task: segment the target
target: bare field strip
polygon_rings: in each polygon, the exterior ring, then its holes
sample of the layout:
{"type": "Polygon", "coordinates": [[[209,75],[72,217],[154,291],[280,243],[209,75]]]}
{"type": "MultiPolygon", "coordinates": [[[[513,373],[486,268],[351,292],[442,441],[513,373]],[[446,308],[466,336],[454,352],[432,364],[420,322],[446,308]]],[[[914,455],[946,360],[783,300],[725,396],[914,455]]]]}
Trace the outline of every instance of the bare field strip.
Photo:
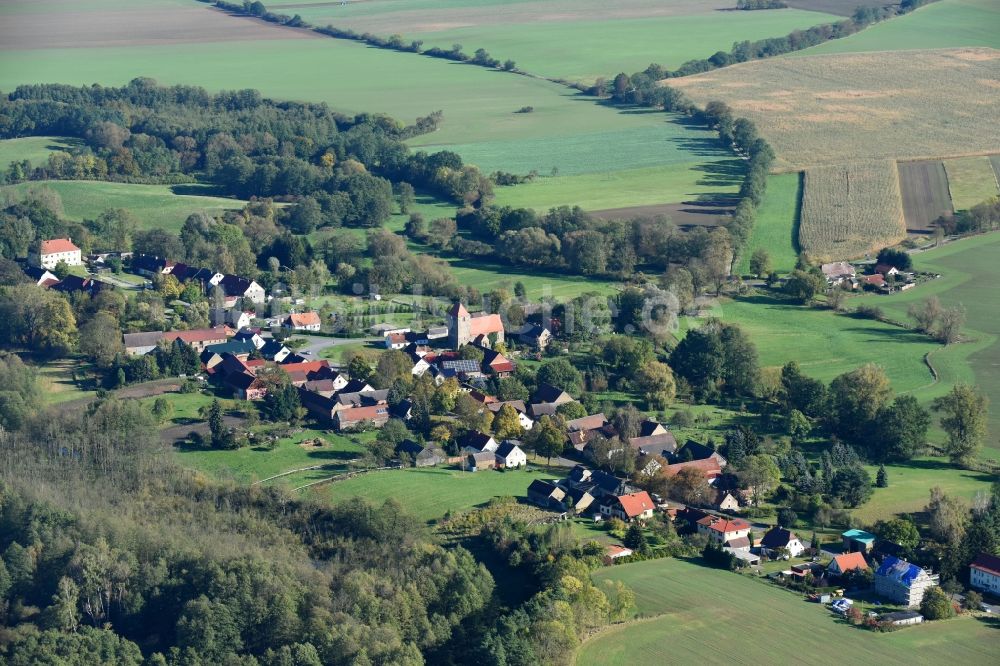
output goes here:
{"type": "Polygon", "coordinates": [[[132,9],[54,11],[46,13],[25,13],[4,15],[0,25],[0,51],[71,48],[159,45],[290,39],[321,39],[318,34],[228,15],[221,11],[192,2],[190,7],[158,7],[144,4],[132,9]]]}
{"type": "Polygon", "coordinates": [[[827,13],[846,17],[850,17],[859,6],[870,7],[881,7],[887,3],[883,0],[785,0],[785,4],[791,8],[812,11],[827,13]]]}
{"type": "Polygon", "coordinates": [[[588,211],[589,215],[598,219],[605,220],[665,217],[678,227],[689,228],[698,226],[713,227],[722,224],[733,211],[733,207],[725,205],[706,206],[696,202],[625,207],[593,211],[588,211]]]}
{"type": "Polygon", "coordinates": [[[815,260],[828,261],[855,258],[900,241],[906,234],[896,166],[890,161],[873,161],[811,168],[805,171],[804,189],[799,236],[800,248],[815,260]]]}
{"type": "Polygon", "coordinates": [[[949,216],[954,213],[948,183],[948,179],[944,166],[940,160],[930,161],[898,162],[898,169],[903,208],[907,230],[911,232],[930,232],[935,220],[942,216],[949,216]]]}
{"type": "Polygon", "coordinates": [[[985,156],[944,160],[944,166],[948,179],[948,185],[953,206],[957,210],[965,210],[1000,195],[1000,187],[991,157],[985,156]]]}
{"type": "Polygon", "coordinates": [[[670,80],[669,85],[684,91],[699,105],[718,98],[755,122],[779,155],[775,167],[787,169],[846,163],[858,160],[925,159],[986,154],[1000,151],[1000,61],[1000,51],[986,48],[958,49],[773,58],[729,67],[705,74],[670,80]]]}

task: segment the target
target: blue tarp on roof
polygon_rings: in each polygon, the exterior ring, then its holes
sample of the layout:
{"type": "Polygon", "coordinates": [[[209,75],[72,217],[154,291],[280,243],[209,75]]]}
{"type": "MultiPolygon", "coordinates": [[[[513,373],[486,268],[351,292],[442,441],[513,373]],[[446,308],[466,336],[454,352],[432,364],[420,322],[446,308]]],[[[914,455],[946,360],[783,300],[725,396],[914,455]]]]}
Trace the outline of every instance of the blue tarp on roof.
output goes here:
{"type": "Polygon", "coordinates": [[[914,580],[918,578],[922,570],[920,567],[889,555],[882,563],[876,573],[877,576],[891,578],[896,580],[909,587],[914,580]]]}

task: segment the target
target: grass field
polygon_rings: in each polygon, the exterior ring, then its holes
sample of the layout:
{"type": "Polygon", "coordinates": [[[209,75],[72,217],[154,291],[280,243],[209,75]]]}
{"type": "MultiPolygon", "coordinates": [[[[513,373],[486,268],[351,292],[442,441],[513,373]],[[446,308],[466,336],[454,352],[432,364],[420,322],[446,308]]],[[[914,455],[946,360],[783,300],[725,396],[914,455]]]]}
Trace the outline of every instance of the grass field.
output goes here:
{"type": "Polygon", "coordinates": [[[992,0],[939,0],[904,16],[880,23],[861,32],[846,38],[833,41],[799,52],[804,55],[895,50],[931,49],[959,47],[985,47],[1000,48],[1000,6],[992,0]]]}
{"type": "MultiPolygon", "coordinates": [[[[862,524],[871,524],[878,520],[887,519],[899,513],[912,513],[922,511],[929,499],[929,489],[938,485],[949,495],[970,502],[978,492],[989,492],[989,487],[995,477],[982,473],[957,469],[943,460],[929,459],[916,459],[905,465],[886,465],[889,482],[889,488],[876,488],[870,500],[859,508],[852,511],[852,516],[862,524]]],[[[873,479],[877,471],[877,466],[867,468],[873,479]]]]}
{"type": "Polygon", "coordinates": [[[946,307],[962,304],[966,310],[965,342],[940,349],[932,355],[932,361],[941,376],[941,383],[924,393],[921,397],[933,397],[942,393],[954,382],[961,381],[978,385],[990,399],[990,431],[984,456],[1000,460],[1000,372],[1000,320],[995,313],[1000,312],[1000,291],[988,286],[1000,278],[1000,270],[996,259],[1000,244],[1000,232],[954,242],[936,249],[914,255],[914,267],[919,270],[940,272],[943,277],[919,288],[883,297],[866,297],[863,302],[878,305],[894,318],[905,319],[908,305],[936,295],[946,307]]]}
{"type": "Polygon", "coordinates": [[[390,498],[398,499],[413,516],[428,521],[440,518],[449,512],[455,513],[465,511],[500,496],[524,497],[531,480],[553,478],[554,475],[538,470],[464,472],[455,469],[435,468],[413,468],[375,472],[323,486],[310,493],[337,503],[360,496],[373,503],[380,504],[390,498]]]}
{"type": "Polygon", "coordinates": [[[34,167],[46,163],[50,154],[60,150],[65,150],[72,146],[77,140],[60,137],[41,136],[4,140],[0,141],[0,169],[6,170],[7,166],[13,161],[29,160],[34,167]]]}
{"type": "Polygon", "coordinates": [[[840,166],[828,166],[811,168],[805,171],[799,240],[801,250],[817,260],[828,261],[854,258],[900,241],[905,234],[902,202],[900,198],[899,178],[891,161],[858,162],[840,166]]]}
{"type": "Polygon", "coordinates": [[[1000,195],[1000,186],[998,186],[998,179],[990,157],[977,157],[961,158],[944,161],[944,167],[947,174],[948,185],[953,206],[957,210],[965,210],[996,196],[1000,195]]]}
{"type": "Polygon", "coordinates": [[[663,167],[654,167],[568,176],[542,177],[530,183],[496,189],[496,203],[518,207],[529,207],[544,211],[559,205],[577,205],[586,210],[598,210],[655,204],[693,201],[715,195],[736,195],[741,180],[739,160],[711,163],[711,171],[720,173],[707,173],[703,164],[694,162],[663,167]]]}
{"type": "Polygon", "coordinates": [[[995,81],[1000,75],[1000,51],[989,49],[957,49],[951,50],[841,54],[760,60],[668,82],[672,86],[684,91],[700,104],[719,98],[755,122],[777,153],[776,168],[793,168],[875,159],[924,159],[1000,152],[1000,105],[996,105],[995,81]]]}
{"type": "Polygon", "coordinates": [[[897,165],[904,217],[907,231],[927,231],[931,229],[935,220],[942,216],[950,216],[954,212],[949,191],[949,181],[941,160],[901,162],[897,165]]]}
{"type": "Polygon", "coordinates": [[[758,209],[755,224],[746,249],[737,267],[737,273],[745,274],[749,273],[749,260],[754,251],[759,248],[767,250],[771,258],[774,270],[781,272],[788,272],[794,269],[797,261],[799,211],[802,175],[796,173],[769,176],[766,193],[761,205],[758,209]]]}
{"type": "Polygon", "coordinates": [[[961,618],[931,623],[885,634],[854,628],[839,620],[820,604],[811,604],[798,595],[747,577],[703,566],[697,562],[664,559],[604,568],[593,576],[599,586],[605,580],[623,581],[636,592],[637,613],[649,619],[611,627],[586,642],[577,655],[578,666],[639,666],[669,663],[786,663],[825,664],[832,659],[843,662],[894,664],[938,664],[942,663],[995,664],[997,634],[1000,624],[996,619],[961,618]],[[746,630],[766,627],[766,631],[746,630]]]}
{"type": "Polygon", "coordinates": [[[178,232],[186,219],[193,212],[204,212],[210,215],[217,215],[225,210],[243,208],[244,202],[240,200],[190,194],[174,194],[175,190],[187,192],[211,191],[207,186],[195,185],[172,186],[162,185],[129,184],[92,181],[38,181],[1,188],[22,191],[31,187],[43,186],[52,189],[60,195],[67,218],[73,220],[94,219],[104,211],[113,208],[126,208],[136,215],[141,229],[160,228],[178,232]]]}
{"type": "Polygon", "coordinates": [[[469,259],[449,258],[448,262],[451,266],[451,271],[460,283],[475,288],[484,293],[506,283],[512,286],[519,281],[523,283],[526,289],[526,295],[529,300],[536,300],[544,296],[551,296],[558,299],[567,299],[591,292],[608,295],[618,292],[619,283],[578,276],[572,276],[559,273],[548,273],[537,270],[529,272],[518,268],[469,259]]]}

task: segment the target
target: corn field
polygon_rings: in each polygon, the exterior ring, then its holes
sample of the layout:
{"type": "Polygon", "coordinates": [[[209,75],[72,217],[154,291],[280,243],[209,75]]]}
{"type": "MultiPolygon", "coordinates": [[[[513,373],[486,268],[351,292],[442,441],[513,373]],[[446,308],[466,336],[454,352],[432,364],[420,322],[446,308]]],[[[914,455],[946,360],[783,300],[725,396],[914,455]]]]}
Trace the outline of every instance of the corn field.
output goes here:
{"type": "Polygon", "coordinates": [[[800,249],[815,260],[828,261],[856,258],[900,241],[906,234],[897,170],[893,161],[854,162],[846,165],[816,167],[806,170],[799,234],[800,249]]]}

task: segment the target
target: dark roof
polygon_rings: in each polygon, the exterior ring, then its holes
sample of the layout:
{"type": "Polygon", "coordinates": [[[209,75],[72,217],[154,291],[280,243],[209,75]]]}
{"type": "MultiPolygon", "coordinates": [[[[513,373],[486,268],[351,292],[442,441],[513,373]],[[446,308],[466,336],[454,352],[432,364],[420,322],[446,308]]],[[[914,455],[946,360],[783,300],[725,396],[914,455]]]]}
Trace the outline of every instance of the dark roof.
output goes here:
{"type": "Polygon", "coordinates": [[[642,421],[637,437],[641,438],[645,437],[649,437],[653,435],[654,431],[664,426],[660,423],[650,419],[646,419],[642,421]]]}
{"type": "Polygon", "coordinates": [[[880,620],[892,622],[901,621],[917,618],[922,616],[919,612],[912,610],[904,610],[902,611],[897,611],[883,614],[879,616],[880,620]]]}
{"type": "Polygon", "coordinates": [[[129,333],[123,334],[125,348],[135,348],[156,346],[160,340],[164,339],[164,331],[152,331],[150,332],[129,333]]]}
{"type": "Polygon", "coordinates": [[[360,380],[350,380],[341,390],[342,393],[347,394],[356,393],[364,391],[369,385],[368,383],[360,380]]]}
{"type": "Polygon", "coordinates": [[[131,260],[130,265],[133,270],[144,270],[148,272],[159,272],[168,264],[165,259],[151,255],[139,254],[141,255],[134,255],[131,260]]]}
{"type": "Polygon", "coordinates": [[[210,351],[219,354],[227,353],[238,354],[249,353],[255,350],[255,346],[250,340],[229,340],[228,342],[206,346],[204,351],[210,351]]]}
{"type": "Polygon", "coordinates": [[[792,532],[782,527],[774,527],[765,534],[760,543],[761,546],[772,549],[786,548],[790,541],[797,538],[792,532]]]}
{"type": "Polygon", "coordinates": [[[543,383],[539,385],[535,392],[531,397],[531,403],[550,403],[555,402],[567,392],[551,385],[543,383]]]}
{"type": "Polygon", "coordinates": [[[482,433],[477,431],[469,431],[462,440],[462,447],[465,448],[467,447],[482,451],[492,438],[489,434],[482,433]]]}
{"type": "Polygon", "coordinates": [[[589,469],[581,465],[577,465],[572,468],[567,478],[571,481],[578,482],[589,480],[591,473],[589,469]]]}
{"type": "Polygon", "coordinates": [[[423,446],[412,440],[406,439],[397,446],[397,453],[406,453],[415,456],[419,454],[424,450],[423,446]]]}
{"type": "Polygon", "coordinates": [[[511,453],[515,448],[519,448],[520,442],[513,440],[506,440],[501,443],[495,453],[501,457],[505,457],[511,453]]]}
{"type": "Polygon", "coordinates": [[[227,296],[243,296],[252,285],[253,281],[239,276],[226,274],[219,284],[223,289],[227,296]]]}
{"type": "Polygon", "coordinates": [[[527,490],[529,494],[534,493],[547,496],[551,495],[558,487],[551,481],[537,479],[532,481],[527,490]]]}
{"type": "Polygon", "coordinates": [[[367,405],[372,405],[382,403],[387,400],[389,391],[387,389],[381,390],[347,393],[342,391],[335,396],[336,401],[343,405],[348,405],[356,407],[367,405]]]}
{"type": "Polygon", "coordinates": [[[592,472],[589,482],[608,493],[615,494],[619,492],[623,484],[617,477],[601,470],[596,470],[592,472]]]}
{"type": "Polygon", "coordinates": [[[452,370],[459,373],[481,373],[481,369],[480,362],[469,359],[458,359],[456,360],[445,360],[440,363],[441,367],[446,370],[452,370]]]}
{"type": "Polygon", "coordinates": [[[690,451],[692,455],[690,460],[694,461],[699,460],[703,460],[711,457],[716,451],[710,447],[699,443],[692,440],[688,440],[683,447],[682,447],[676,452],[681,456],[683,451],[690,451]]]}
{"type": "Polygon", "coordinates": [[[971,566],[994,575],[1000,576],[1000,558],[991,554],[985,553],[980,553],[971,564],[971,566]]]}
{"type": "Polygon", "coordinates": [[[676,439],[672,433],[669,432],[656,435],[634,437],[629,440],[629,445],[636,450],[642,449],[646,453],[652,455],[658,455],[664,452],[672,454],[676,451],[677,445],[676,439]]]}
{"type": "Polygon", "coordinates": [[[242,372],[234,372],[226,376],[225,382],[233,387],[245,390],[253,386],[258,380],[256,377],[248,373],[242,372]]]}

